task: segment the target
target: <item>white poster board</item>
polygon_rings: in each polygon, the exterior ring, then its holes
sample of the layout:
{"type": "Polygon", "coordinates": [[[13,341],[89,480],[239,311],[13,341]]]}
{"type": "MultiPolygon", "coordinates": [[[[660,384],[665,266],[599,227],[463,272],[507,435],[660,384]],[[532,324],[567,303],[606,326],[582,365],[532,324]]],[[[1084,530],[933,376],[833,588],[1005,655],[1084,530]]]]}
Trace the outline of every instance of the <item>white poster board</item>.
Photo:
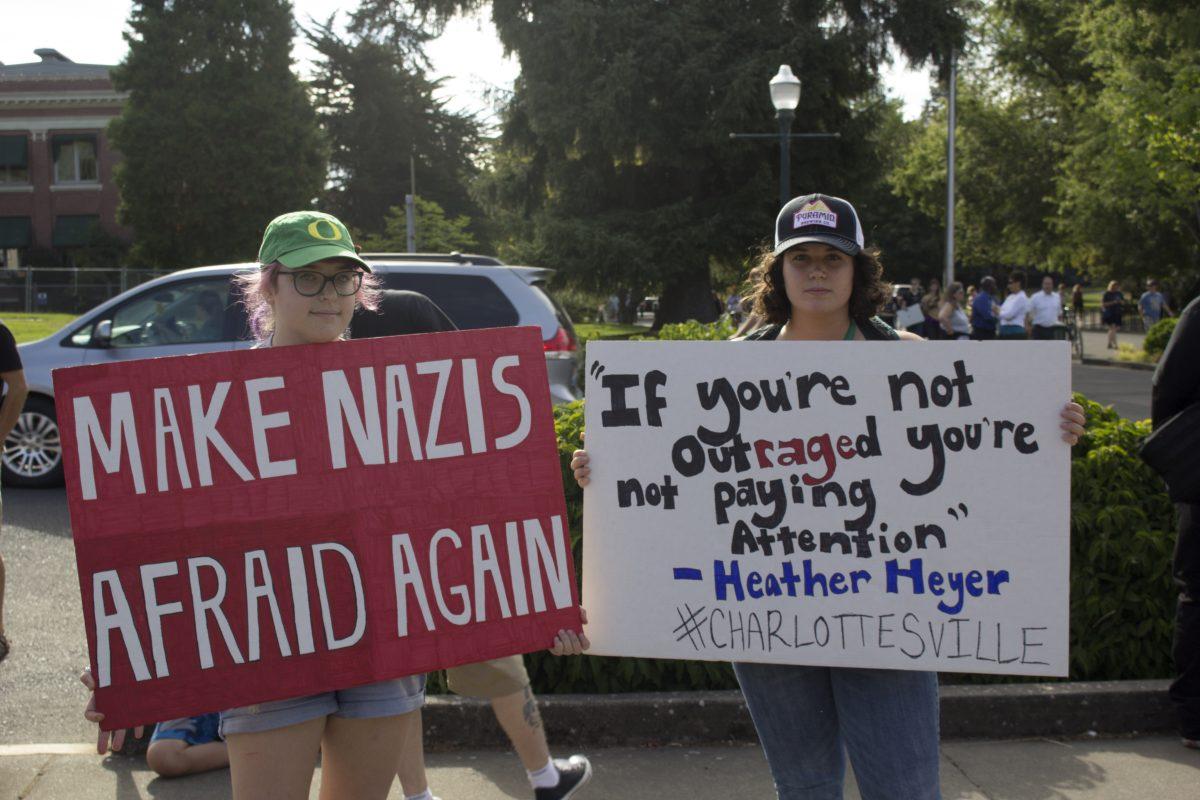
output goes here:
{"type": "Polygon", "coordinates": [[[587,347],[586,432],[593,473],[584,494],[583,593],[593,654],[1055,676],[1068,674],[1070,448],[1061,438],[1060,413],[1071,392],[1068,342],[592,342],[587,347]]]}

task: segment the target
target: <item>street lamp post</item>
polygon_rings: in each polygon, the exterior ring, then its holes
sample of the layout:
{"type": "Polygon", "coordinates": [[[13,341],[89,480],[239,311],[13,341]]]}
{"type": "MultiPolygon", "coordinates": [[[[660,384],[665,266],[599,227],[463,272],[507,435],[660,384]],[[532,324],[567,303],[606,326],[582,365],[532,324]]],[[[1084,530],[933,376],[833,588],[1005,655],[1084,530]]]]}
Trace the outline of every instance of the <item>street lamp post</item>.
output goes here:
{"type": "Polygon", "coordinates": [[[801,94],[801,83],[793,74],[789,65],[781,65],[778,72],[769,82],[771,100],[776,111],[779,124],[780,162],[780,206],[785,205],[791,197],[790,184],[790,143],[789,138],[792,124],[801,94]]]}
{"type": "Polygon", "coordinates": [[[780,150],[780,207],[784,205],[791,199],[790,154],[790,139],[829,139],[840,138],[840,133],[790,133],[801,93],[801,84],[788,65],[781,65],[777,74],[770,80],[769,85],[772,103],[776,110],[779,124],[778,134],[758,133],[729,133],[730,139],[778,139],[780,150]]]}

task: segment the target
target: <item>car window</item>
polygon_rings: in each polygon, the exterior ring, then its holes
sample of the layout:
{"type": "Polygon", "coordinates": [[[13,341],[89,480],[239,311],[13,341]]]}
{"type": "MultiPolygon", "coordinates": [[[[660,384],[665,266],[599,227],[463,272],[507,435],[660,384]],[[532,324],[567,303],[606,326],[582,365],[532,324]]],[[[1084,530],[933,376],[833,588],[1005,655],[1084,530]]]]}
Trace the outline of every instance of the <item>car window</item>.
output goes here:
{"type": "Polygon", "coordinates": [[[387,289],[415,291],[425,295],[441,308],[459,329],[473,329],[516,325],[519,320],[519,314],[507,297],[491,278],[479,275],[422,274],[413,273],[385,273],[383,277],[387,289]]]}
{"type": "Polygon", "coordinates": [[[214,342],[222,340],[229,292],[229,279],[225,276],[164,285],[139,294],[114,310],[111,318],[112,326],[111,347],[121,348],[214,342]]]}
{"type": "Polygon", "coordinates": [[[85,347],[90,343],[94,328],[94,323],[89,323],[77,331],[71,336],[70,343],[75,346],[85,347]]]}

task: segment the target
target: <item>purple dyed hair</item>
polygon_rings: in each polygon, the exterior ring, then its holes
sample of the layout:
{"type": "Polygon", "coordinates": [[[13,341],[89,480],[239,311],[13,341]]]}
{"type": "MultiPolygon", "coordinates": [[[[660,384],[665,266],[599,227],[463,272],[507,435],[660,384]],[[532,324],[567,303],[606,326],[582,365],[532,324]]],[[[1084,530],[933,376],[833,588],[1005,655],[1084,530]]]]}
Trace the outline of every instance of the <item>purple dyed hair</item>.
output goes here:
{"type": "MultiPolygon", "coordinates": [[[[265,344],[273,334],[275,326],[273,310],[267,299],[268,294],[277,284],[277,278],[283,266],[276,262],[262,267],[259,271],[235,276],[235,280],[242,295],[241,301],[246,308],[250,330],[255,340],[260,344],[265,344]]],[[[379,277],[371,273],[364,273],[359,291],[355,297],[355,306],[374,311],[379,307],[382,286],[379,277]]]]}

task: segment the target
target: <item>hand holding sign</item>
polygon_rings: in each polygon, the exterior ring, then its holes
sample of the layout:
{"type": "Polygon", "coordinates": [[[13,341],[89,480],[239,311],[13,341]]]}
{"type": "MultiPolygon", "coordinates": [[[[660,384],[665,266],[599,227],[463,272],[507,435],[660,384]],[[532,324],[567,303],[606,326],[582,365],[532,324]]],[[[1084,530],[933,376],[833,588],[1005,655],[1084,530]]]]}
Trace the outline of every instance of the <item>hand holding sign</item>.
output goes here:
{"type": "MultiPolygon", "coordinates": [[[[118,752],[122,750],[126,735],[126,730],[122,728],[110,731],[100,727],[97,736],[97,751],[99,755],[104,755],[111,751],[118,752]]],[[[96,710],[95,682],[90,668],[85,668],[80,675],[80,680],[89,691],[89,699],[84,714],[86,720],[101,726],[105,718],[104,714],[96,710]]],[[[142,738],[144,731],[144,726],[135,726],[134,733],[135,738],[142,738]]]]}

